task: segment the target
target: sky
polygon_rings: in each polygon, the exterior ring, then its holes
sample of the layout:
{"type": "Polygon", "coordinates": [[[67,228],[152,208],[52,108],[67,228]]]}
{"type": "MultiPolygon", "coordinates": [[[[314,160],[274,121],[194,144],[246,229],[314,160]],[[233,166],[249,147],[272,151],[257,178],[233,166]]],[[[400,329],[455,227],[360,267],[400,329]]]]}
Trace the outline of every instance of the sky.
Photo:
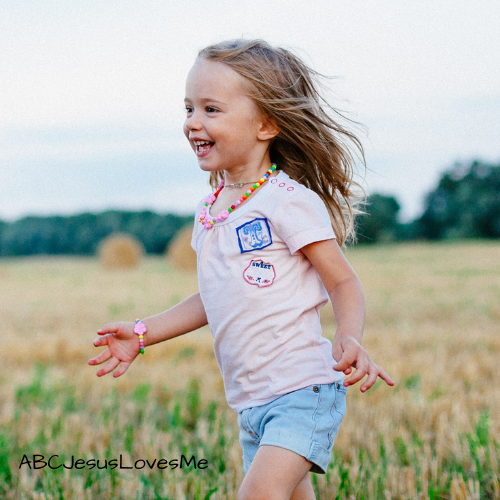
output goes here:
{"type": "Polygon", "coordinates": [[[193,213],[198,201],[210,191],[207,175],[199,170],[196,159],[183,134],[185,78],[200,48],[230,38],[260,38],[293,51],[317,71],[334,78],[328,80],[330,104],[360,125],[351,126],[365,147],[367,171],[358,170],[368,192],[394,195],[401,206],[401,220],[411,220],[423,211],[425,194],[434,188],[442,172],[455,164],[477,160],[500,163],[500,1],[426,0],[405,3],[398,0],[303,0],[241,1],[99,0],[3,0],[0,4],[0,219],[13,220],[28,215],[68,214],[116,209],[193,213]]]}

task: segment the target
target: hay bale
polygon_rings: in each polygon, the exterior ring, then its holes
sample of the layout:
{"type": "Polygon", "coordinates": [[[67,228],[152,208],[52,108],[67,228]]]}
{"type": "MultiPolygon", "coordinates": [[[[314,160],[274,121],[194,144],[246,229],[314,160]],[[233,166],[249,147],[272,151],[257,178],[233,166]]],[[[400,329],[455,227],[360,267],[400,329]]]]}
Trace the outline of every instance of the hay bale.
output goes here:
{"type": "Polygon", "coordinates": [[[144,252],[144,248],[140,241],[131,235],[124,233],[113,233],[102,241],[99,246],[98,252],[101,265],[106,268],[129,268],[138,266],[144,252]]]}
{"type": "Polygon", "coordinates": [[[170,245],[167,255],[168,260],[175,266],[182,269],[190,271],[196,271],[197,268],[196,255],[190,244],[193,230],[193,226],[191,225],[184,229],[180,230],[170,245]]]}

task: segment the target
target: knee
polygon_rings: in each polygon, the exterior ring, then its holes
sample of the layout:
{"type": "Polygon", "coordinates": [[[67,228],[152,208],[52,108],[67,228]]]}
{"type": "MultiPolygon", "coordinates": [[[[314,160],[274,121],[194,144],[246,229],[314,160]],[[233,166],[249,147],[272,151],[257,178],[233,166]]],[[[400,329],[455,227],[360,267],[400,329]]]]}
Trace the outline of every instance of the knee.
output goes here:
{"type": "Polygon", "coordinates": [[[238,500],[315,500],[315,496],[312,484],[310,479],[310,475],[306,474],[305,476],[290,495],[290,491],[281,491],[275,484],[273,488],[262,483],[254,482],[253,483],[247,482],[242,484],[238,493],[238,500]]]}
{"type": "Polygon", "coordinates": [[[252,491],[249,488],[245,487],[240,487],[239,491],[238,492],[237,500],[264,500],[265,498],[260,492],[252,491]]]}
{"type": "Polygon", "coordinates": [[[289,497],[283,497],[281,496],[277,497],[275,496],[271,493],[267,494],[263,494],[255,493],[251,493],[240,495],[239,493],[237,499],[240,500],[289,500],[289,497]]]}
{"type": "Polygon", "coordinates": [[[240,500],[289,500],[290,497],[278,491],[274,490],[264,489],[258,486],[252,487],[247,487],[244,485],[239,490],[237,499],[240,500]]]}

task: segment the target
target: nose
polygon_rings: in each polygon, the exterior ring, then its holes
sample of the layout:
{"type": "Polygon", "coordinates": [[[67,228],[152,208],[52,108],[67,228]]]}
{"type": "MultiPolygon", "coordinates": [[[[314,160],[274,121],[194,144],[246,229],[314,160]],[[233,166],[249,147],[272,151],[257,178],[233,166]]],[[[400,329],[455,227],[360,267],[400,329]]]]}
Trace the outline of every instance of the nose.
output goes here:
{"type": "Polygon", "coordinates": [[[188,131],[192,131],[199,130],[203,127],[200,120],[196,112],[192,112],[190,116],[186,117],[185,126],[185,127],[188,131]]]}

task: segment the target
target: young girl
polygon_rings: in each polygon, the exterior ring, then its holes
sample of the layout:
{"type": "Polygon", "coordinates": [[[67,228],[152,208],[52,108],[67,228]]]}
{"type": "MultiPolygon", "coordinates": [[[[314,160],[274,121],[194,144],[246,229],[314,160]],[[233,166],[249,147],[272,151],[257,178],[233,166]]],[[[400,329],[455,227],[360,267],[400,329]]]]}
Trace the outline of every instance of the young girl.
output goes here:
{"type": "Polygon", "coordinates": [[[203,48],[187,78],[185,134],[197,157],[200,168],[209,173],[214,192],[198,205],[192,244],[197,253],[199,292],[168,310],[139,322],[120,322],[103,326],[94,345],[108,348],[89,362],[92,366],[111,360],[96,375],[103,376],[118,367],[113,376],[123,375],[144,345],[151,345],[209,325],[214,337],[214,350],[223,377],[228,404],[238,413],[245,477],[239,492],[239,499],[315,499],[308,472],[326,473],[335,436],[344,414],[347,387],[367,377],[359,389],[364,393],[380,376],[389,386],[394,384],[389,375],[369,357],[361,345],[365,309],[361,284],[340,249],[353,230],[354,199],[353,162],[349,141],[363,154],[361,143],[324,111],[330,106],[317,93],[316,74],[292,53],[260,41],[235,40],[203,48]],[[321,335],[319,310],[330,297],[336,320],[336,332],[333,344],[321,335]]]}

